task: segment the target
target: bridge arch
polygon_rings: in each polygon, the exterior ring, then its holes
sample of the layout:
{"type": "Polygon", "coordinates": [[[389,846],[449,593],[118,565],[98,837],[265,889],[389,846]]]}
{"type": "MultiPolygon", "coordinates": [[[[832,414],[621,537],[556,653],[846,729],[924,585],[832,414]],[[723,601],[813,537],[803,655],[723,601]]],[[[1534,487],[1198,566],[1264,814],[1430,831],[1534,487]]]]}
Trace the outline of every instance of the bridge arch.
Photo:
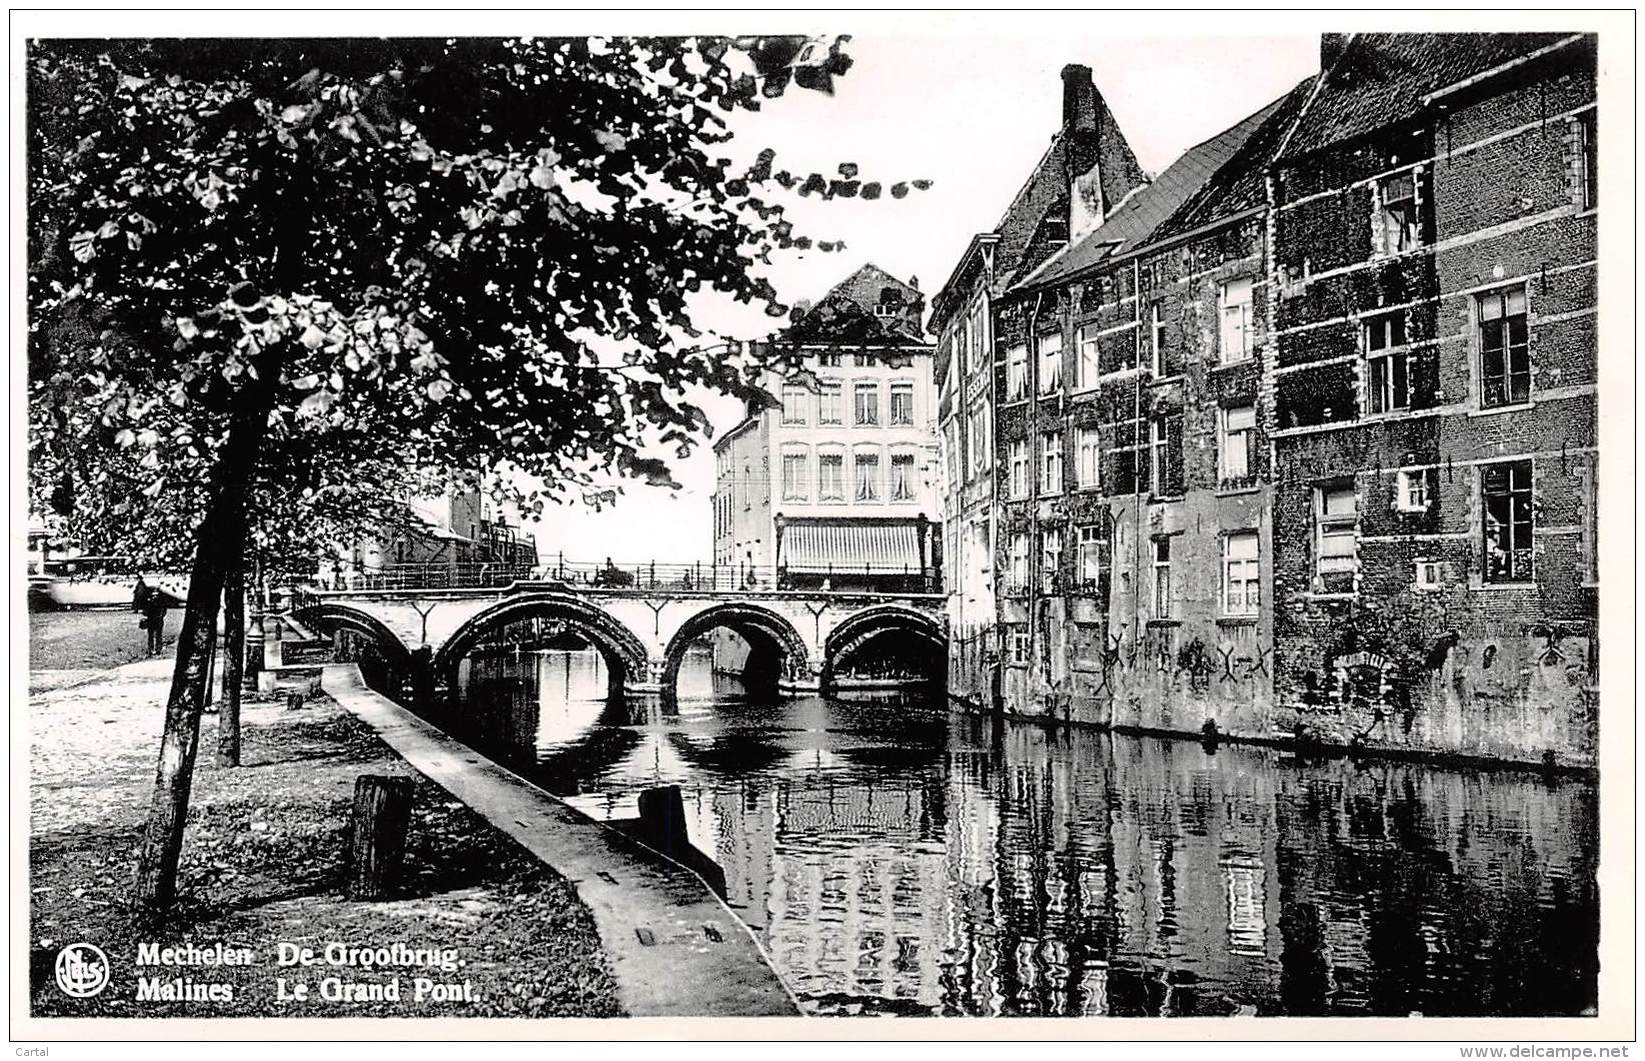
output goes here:
{"type": "Polygon", "coordinates": [[[351,630],[369,639],[397,666],[405,666],[411,660],[411,651],[391,629],[377,618],[364,611],[350,606],[331,603],[322,603],[298,609],[293,617],[305,627],[333,635],[339,628],[351,630]]]}
{"type": "Polygon", "coordinates": [[[787,619],[768,608],[745,602],[726,602],[709,606],[687,619],[673,636],[665,649],[661,685],[666,696],[675,692],[680,665],[687,649],[705,634],[717,628],[730,629],[748,643],[750,651],[744,674],[745,683],[772,682],[803,676],[809,661],[808,645],[787,619]]]}
{"type": "Polygon", "coordinates": [[[334,637],[343,629],[358,634],[377,650],[378,658],[362,656],[355,659],[367,684],[397,699],[407,679],[412,678],[415,672],[414,658],[411,651],[394,631],[371,614],[350,606],[332,603],[321,603],[298,609],[293,617],[306,628],[334,637]]]}
{"type": "Polygon", "coordinates": [[[437,680],[449,687],[454,687],[459,662],[487,635],[516,621],[535,618],[548,618],[564,623],[568,631],[585,640],[600,652],[611,675],[611,692],[617,693],[629,682],[644,681],[647,675],[647,651],[642,641],[621,621],[597,605],[571,594],[555,592],[514,596],[483,610],[466,621],[442,644],[434,658],[434,670],[437,680]]]}
{"type": "Polygon", "coordinates": [[[871,642],[883,637],[898,636],[914,640],[920,649],[930,654],[930,662],[926,672],[932,681],[939,680],[946,672],[947,633],[942,621],[934,615],[903,605],[883,604],[869,607],[842,620],[827,636],[822,647],[821,685],[825,693],[833,688],[839,667],[871,642]]]}

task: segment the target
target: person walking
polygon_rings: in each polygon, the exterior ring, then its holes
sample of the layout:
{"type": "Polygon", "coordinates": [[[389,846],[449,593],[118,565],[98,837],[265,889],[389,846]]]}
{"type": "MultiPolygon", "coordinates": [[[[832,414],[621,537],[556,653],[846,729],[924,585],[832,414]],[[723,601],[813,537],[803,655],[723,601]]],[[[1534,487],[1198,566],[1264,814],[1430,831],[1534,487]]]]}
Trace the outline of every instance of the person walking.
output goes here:
{"type": "Polygon", "coordinates": [[[158,655],[163,647],[164,621],[169,605],[166,593],[156,587],[150,587],[140,578],[134,590],[133,609],[143,614],[138,626],[147,632],[147,656],[152,657],[158,655]]]}

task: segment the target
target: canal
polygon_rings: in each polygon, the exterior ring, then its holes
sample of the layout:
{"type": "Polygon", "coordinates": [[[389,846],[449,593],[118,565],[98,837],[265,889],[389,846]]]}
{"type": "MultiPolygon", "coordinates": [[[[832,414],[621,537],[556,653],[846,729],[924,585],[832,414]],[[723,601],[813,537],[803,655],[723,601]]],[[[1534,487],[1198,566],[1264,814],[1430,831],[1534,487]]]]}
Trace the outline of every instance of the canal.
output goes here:
{"type": "Polygon", "coordinates": [[[1280,752],[990,721],[949,712],[942,701],[751,698],[695,651],[682,669],[678,702],[608,703],[605,667],[596,651],[504,651],[463,662],[461,704],[437,722],[598,819],[634,818],[641,789],[680,784],[693,843],[724,867],[729,904],[753,928],[808,1012],[968,1015],[1569,1015],[1592,1011],[1597,975],[1597,789],[1585,780],[1401,763],[1298,759],[1280,752]]]}

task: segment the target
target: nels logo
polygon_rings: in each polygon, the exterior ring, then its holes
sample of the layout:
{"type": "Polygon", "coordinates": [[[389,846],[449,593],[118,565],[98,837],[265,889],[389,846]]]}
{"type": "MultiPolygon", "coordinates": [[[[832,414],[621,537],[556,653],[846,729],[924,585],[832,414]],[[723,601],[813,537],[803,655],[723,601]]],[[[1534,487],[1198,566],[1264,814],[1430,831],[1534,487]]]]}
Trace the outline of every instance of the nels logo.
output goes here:
{"type": "Polygon", "coordinates": [[[55,963],[55,979],[60,990],[71,997],[80,998],[94,997],[103,991],[110,979],[110,967],[107,957],[101,949],[89,943],[75,943],[64,947],[58,953],[55,963]]]}

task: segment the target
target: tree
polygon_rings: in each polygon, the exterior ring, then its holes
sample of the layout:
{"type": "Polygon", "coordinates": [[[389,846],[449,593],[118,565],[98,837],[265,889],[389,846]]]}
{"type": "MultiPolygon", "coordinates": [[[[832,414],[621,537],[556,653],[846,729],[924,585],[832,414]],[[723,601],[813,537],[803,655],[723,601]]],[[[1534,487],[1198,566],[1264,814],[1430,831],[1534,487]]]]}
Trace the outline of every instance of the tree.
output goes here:
{"type": "MultiPolygon", "coordinates": [[[[31,370],[98,408],[101,425],[130,448],[158,445],[151,419],[166,409],[187,410],[203,504],[193,531],[191,580],[134,894],[141,919],[162,917],[174,897],[214,612],[247,530],[255,472],[269,457],[362,434],[406,467],[512,467],[552,490],[584,486],[611,469],[655,483],[673,480],[665,463],[645,454],[655,440],[687,450],[707,432],[707,417],[680,395],[692,384],[746,397],[764,367],[757,356],[721,356],[699,342],[686,308],[690,293],[704,289],[784,315],[759,267],[778,249],[810,244],[783,219],[782,193],[877,197],[848,163],[837,178],[774,172],[771,152],[740,172],[713,150],[729,137],[723,116],[780,95],[791,79],[825,91],[848,64],[837,42],[824,51],[797,39],[686,39],[35,41],[29,54],[31,370]],[[72,367],[53,361],[50,331],[74,325],[96,336],[72,367]]],[[[145,492],[167,490],[168,463],[143,457],[145,492]]],[[[277,494],[284,470],[275,462],[265,482],[277,494]]]]}

